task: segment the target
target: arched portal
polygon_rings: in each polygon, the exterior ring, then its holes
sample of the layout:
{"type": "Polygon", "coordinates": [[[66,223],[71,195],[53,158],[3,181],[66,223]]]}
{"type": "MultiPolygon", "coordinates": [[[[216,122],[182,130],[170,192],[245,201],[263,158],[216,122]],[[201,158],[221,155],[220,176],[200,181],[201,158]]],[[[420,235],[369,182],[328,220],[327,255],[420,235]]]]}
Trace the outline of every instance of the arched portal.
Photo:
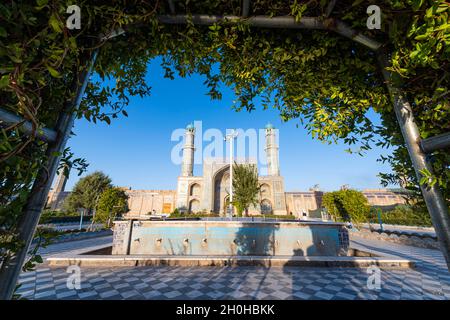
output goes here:
{"type": "Polygon", "coordinates": [[[201,188],[199,184],[198,183],[194,183],[190,186],[189,191],[189,195],[192,196],[200,196],[200,192],[201,188]]]}
{"type": "Polygon", "coordinates": [[[189,213],[198,213],[200,210],[200,202],[196,199],[194,199],[189,202],[189,213]]]}
{"type": "Polygon", "coordinates": [[[213,200],[214,206],[214,212],[218,213],[223,212],[226,206],[225,201],[226,197],[229,195],[230,187],[229,188],[230,181],[230,177],[229,166],[226,166],[219,170],[218,170],[214,176],[213,184],[214,188],[213,200]]]}

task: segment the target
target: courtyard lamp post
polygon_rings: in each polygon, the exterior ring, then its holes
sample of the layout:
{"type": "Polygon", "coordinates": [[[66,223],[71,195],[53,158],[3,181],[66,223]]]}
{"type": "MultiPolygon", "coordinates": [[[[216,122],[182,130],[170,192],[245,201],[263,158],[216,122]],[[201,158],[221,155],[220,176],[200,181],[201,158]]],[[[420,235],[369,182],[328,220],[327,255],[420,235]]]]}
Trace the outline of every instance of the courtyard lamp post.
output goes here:
{"type": "Polygon", "coordinates": [[[234,140],[238,135],[238,133],[234,128],[230,133],[226,135],[225,140],[229,140],[230,144],[230,184],[229,209],[230,211],[229,216],[231,219],[233,212],[233,203],[232,205],[233,199],[233,191],[232,187],[233,179],[233,172],[234,152],[234,140]]]}

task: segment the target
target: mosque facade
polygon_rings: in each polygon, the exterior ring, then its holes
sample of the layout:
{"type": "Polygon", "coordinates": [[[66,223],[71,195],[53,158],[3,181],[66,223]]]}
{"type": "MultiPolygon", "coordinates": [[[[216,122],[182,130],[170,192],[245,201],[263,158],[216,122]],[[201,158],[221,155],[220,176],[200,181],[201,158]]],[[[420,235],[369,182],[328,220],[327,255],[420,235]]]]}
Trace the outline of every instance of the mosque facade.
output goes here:
{"type": "MultiPolygon", "coordinates": [[[[129,188],[123,188],[129,197],[128,201],[129,211],[126,216],[137,218],[144,218],[156,213],[171,213],[177,208],[179,212],[190,213],[211,213],[224,215],[229,209],[230,177],[230,160],[223,158],[215,158],[203,159],[203,166],[202,175],[194,176],[195,130],[194,125],[188,125],[185,130],[181,169],[180,175],[177,180],[176,190],[133,190],[129,188]]],[[[267,214],[282,215],[291,214],[297,216],[311,215],[321,209],[323,192],[316,188],[305,191],[285,192],[284,179],[280,173],[279,148],[276,142],[276,131],[272,125],[268,124],[265,129],[265,154],[267,158],[267,175],[257,175],[260,186],[258,198],[258,204],[249,208],[249,214],[267,214]]],[[[362,191],[370,205],[381,206],[393,206],[406,202],[401,194],[385,189],[368,189],[362,191]]],[[[55,188],[51,190],[48,199],[48,207],[55,210],[60,209],[64,198],[70,193],[64,191],[66,178],[62,175],[57,177],[55,188]]],[[[238,164],[257,164],[255,160],[249,159],[233,159],[238,164]]]]}

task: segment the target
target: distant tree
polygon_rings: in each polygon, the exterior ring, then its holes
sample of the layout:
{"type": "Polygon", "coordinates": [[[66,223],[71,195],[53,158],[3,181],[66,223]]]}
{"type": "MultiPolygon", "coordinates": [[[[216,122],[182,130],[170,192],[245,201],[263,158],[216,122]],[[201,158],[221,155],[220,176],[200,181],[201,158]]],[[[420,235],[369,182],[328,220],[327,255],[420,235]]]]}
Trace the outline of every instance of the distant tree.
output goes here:
{"type": "Polygon", "coordinates": [[[107,189],[112,187],[111,180],[109,176],[99,171],[97,171],[81,179],[77,182],[69,196],[65,200],[63,206],[64,210],[68,212],[76,212],[81,208],[88,209],[88,215],[92,213],[96,205],[100,195],[107,189]]]}
{"type": "Polygon", "coordinates": [[[358,224],[365,221],[370,211],[370,207],[366,198],[361,192],[354,190],[348,189],[343,190],[325,193],[322,200],[322,204],[335,219],[339,221],[350,221],[358,224]]]}
{"type": "Polygon", "coordinates": [[[115,187],[106,189],[100,196],[98,203],[97,208],[94,219],[94,222],[98,222],[105,223],[108,228],[116,217],[116,216],[128,212],[128,197],[126,193],[120,188],[115,187]]]}
{"type": "Polygon", "coordinates": [[[233,166],[233,179],[232,183],[233,187],[233,204],[236,208],[240,216],[245,210],[245,215],[248,216],[248,210],[250,205],[256,206],[258,202],[258,195],[260,190],[260,186],[258,180],[258,176],[256,166],[252,164],[236,164],[236,162],[233,166]]]}

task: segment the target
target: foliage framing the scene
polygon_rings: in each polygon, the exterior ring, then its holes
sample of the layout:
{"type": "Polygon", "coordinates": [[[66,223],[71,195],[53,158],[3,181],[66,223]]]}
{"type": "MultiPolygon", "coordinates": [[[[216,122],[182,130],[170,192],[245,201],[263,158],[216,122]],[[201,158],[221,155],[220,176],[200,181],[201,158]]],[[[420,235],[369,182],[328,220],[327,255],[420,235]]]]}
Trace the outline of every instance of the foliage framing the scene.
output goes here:
{"type": "MultiPolygon", "coordinates": [[[[262,96],[263,108],[277,108],[284,121],[296,121],[314,137],[326,142],[341,140],[356,147],[356,152],[363,152],[375,144],[393,149],[379,160],[389,162],[394,172],[380,175],[384,183],[402,182],[410,189],[417,190],[418,183],[409,159],[373,52],[357,43],[325,30],[281,30],[249,27],[244,20],[237,24],[217,24],[210,26],[198,26],[188,21],[187,25],[162,25],[156,15],[170,13],[169,3],[165,1],[127,0],[81,0],[76,3],[81,9],[81,30],[68,30],[65,26],[67,6],[74,4],[67,0],[50,0],[22,1],[4,0],[0,5],[0,107],[21,116],[32,123],[34,134],[30,138],[23,135],[18,125],[2,129],[0,140],[0,227],[0,252],[2,261],[7,254],[13,254],[21,244],[16,241],[17,222],[38,169],[46,166],[45,145],[33,137],[43,127],[53,128],[66,102],[73,97],[72,85],[76,74],[86,65],[85,57],[95,48],[102,48],[94,69],[101,81],[89,83],[84,101],[76,112],[78,117],[94,122],[103,121],[109,124],[114,118],[127,115],[126,108],[130,96],[144,96],[150,94],[150,84],[145,83],[148,61],[161,55],[166,77],[173,78],[175,73],[185,77],[197,72],[204,76],[208,94],[214,99],[221,98],[220,85],[232,86],[236,95],[236,110],[254,110],[254,97],[262,96]],[[123,26],[125,34],[106,41],[98,41],[100,35],[107,35],[123,26]],[[366,115],[371,108],[381,116],[381,126],[376,126],[366,115]]],[[[419,0],[350,1],[339,0],[327,22],[333,25],[333,18],[341,19],[356,30],[381,42],[390,54],[391,69],[406,98],[410,101],[422,139],[450,130],[449,83],[449,5],[445,1],[419,0]],[[367,6],[375,4],[382,8],[382,30],[367,30],[367,6]]],[[[250,2],[251,15],[294,16],[298,22],[303,16],[324,17],[329,0],[306,1],[259,0],[250,2]]],[[[196,14],[241,15],[241,0],[174,1],[176,14],[196,14]]],[[[445,199],[449,199],[449,153],[441,151],[433,153],[434,182],[439,184],[445,199]]],[[[65,149],[62,162],[82,171],[86,163],[65,149]]]]}

